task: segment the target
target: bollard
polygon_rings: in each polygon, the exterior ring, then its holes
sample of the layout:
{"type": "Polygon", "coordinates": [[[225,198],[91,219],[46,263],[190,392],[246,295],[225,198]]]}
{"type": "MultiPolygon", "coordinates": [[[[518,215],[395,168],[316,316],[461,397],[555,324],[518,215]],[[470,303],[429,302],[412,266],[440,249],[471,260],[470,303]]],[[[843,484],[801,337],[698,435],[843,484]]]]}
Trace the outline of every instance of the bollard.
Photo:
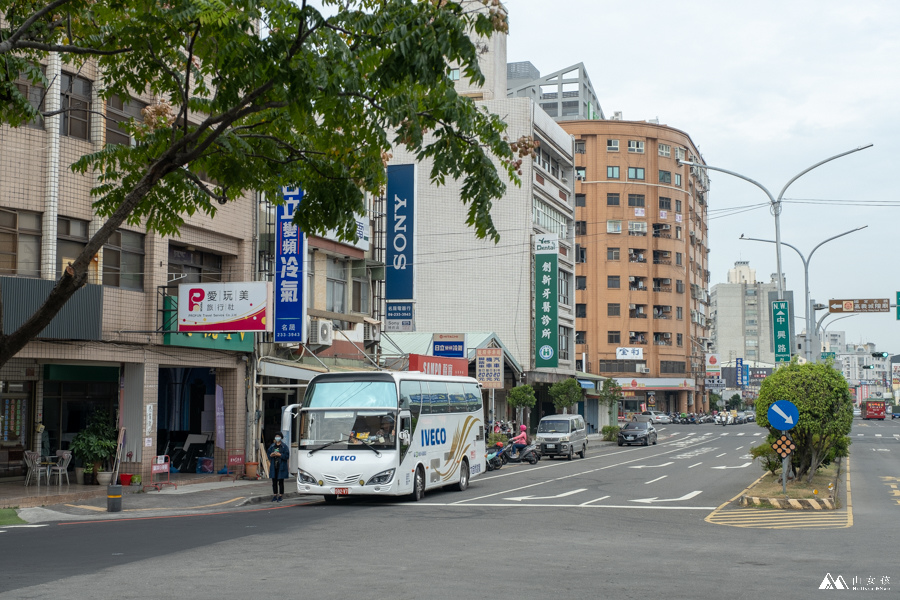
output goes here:
{"type": "Polygon", "coordinates": [[[122,485],[108,485],[107,506],[107,512],[120,512],[122,509],[122,485]]]}

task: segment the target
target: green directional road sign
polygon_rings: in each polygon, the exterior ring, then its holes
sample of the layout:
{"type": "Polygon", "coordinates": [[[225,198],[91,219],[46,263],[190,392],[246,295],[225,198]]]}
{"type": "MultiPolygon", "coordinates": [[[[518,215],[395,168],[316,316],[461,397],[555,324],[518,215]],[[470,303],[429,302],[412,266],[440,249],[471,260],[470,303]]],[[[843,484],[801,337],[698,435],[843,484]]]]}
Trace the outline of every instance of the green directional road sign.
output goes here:
{"type": "Polygon", "coordinates": [[[791,358],[791,322],[788,302],[783,300],[772,302],[772,317],[773,345],[776,363],[781,362],[790,362],[791,358]]]}
{"type": "Polygon", "coordinates": [[[834,352],[822,352],[821,355],[821,359],[824,360],[831,359],[835,359],[836,357],[836,353],[834,352]]]}

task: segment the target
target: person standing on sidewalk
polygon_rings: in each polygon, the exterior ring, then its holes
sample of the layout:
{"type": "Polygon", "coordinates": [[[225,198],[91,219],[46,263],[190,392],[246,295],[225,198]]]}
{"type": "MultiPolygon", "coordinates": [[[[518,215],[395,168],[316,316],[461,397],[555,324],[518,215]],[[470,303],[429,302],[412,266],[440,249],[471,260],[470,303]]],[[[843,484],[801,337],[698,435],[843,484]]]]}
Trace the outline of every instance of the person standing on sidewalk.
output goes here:
{"type": "Polygon", "coordinates": [[[269,473],[272,480],[273,496],[272,502],[280,502],[283,500],[284,486],[284,480],[289,477],[289,455],[290,451],[287,445],[282,442],[282,436],[278,434],[274,437],[274,442],[268,449],[268,455],[270,459],[270,466],[269,473]]]}

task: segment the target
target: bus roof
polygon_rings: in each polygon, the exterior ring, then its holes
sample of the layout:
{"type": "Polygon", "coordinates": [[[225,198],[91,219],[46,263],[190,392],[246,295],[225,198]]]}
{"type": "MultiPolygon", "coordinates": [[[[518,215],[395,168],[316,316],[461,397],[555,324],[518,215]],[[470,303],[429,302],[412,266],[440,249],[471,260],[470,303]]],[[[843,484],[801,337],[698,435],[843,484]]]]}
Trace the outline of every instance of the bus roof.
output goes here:
{"type": "Polygon", "coordinates": [[[404,380],[459,382],[464,381],[481,385],[476,379],[466,376],[450,376],[429,374],[419,371],[356,371],[354,372],[331,372],[318,374],[310,380],[310,385],[324,381],[391,381],[398,382],[404,380]]]}

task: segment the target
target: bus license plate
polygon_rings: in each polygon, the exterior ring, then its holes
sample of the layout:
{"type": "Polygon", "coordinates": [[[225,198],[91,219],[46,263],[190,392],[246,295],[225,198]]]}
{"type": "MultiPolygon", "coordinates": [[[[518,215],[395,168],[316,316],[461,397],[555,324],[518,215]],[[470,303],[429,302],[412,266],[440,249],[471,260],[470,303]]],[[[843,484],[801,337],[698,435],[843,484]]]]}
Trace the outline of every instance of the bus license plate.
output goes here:
{"type": "Polygon", "coordinates": [[[334,491],[335,495],[348,495],[351,493],[350,492],[349,488],[334,488],[334,491]]]}

